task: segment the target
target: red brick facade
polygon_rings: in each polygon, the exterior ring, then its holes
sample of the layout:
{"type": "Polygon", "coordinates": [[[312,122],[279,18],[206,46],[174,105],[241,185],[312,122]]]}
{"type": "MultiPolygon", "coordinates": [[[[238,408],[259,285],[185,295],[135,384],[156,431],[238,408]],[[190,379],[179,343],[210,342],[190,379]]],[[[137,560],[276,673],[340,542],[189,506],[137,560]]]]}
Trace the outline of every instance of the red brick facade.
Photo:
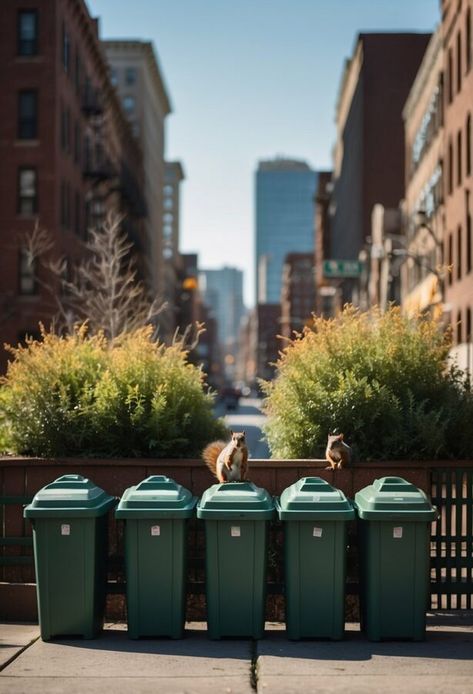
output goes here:
{"type": "MultiPolygon", "coordinates": [[[[142,179],[141,156],[108,78],[108,69],[100,48],[97,23],[90,16],[83,0],[3,0],[0,4],[0,121],[2,125],[0,143],[0,342],[16,343],[27,333],[37,333],[39,319],[49,324],[56,310],[55,301],[43,284],[51,284],[51,275],[39,267],[35,282],[26,263],[20,264],[20,254],[25,235],[32,231],[36,221],[49,232],[55,243],[54,255],[64,255],[72,264],[82,253],[88,229],[102,221],[107,211],[115,209],[126,214],[125,228],[139,251],[142,240],[141,228],[146,206],[141,198],[142,179]]],[[[0,370],[4,370],[7,356],[2,350],[0,357],[0,370]]]]}
{"type": "Polygon", "coordinates": [[[315,309],[314,253],[290,253],[286,257],[283,269],[282,291],[281,298],[281,335],[288,339],[294,337],[294,332],[301,332],[305,326],[311,322],[311,316],[315,309]]]}
{"type": "Polygon", "coordinates": [[[473,193],[473,152],[472,148],[473,90],[473,3],[469,0],[445,0],[442,4],[442,36],[444,56],[445,100],[445,154],[444,158],[445,176],[445,228],[444,249],[445,261],[453,267],[447,281],[446,300],[450,306],[454,343],[471,343],[472,334],[473,286],[473,241],[472,237],[473,193]]]}

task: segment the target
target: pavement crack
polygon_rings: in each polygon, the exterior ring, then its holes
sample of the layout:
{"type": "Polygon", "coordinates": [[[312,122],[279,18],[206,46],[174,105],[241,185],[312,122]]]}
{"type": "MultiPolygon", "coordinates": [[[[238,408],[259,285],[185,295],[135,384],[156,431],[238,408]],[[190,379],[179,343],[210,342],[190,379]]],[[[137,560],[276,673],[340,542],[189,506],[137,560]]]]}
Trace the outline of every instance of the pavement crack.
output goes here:
{"type": "Polygon", "coordinates": [[[17,659],[22,653],[37,641],[40,637],[39,634],[38,636],[22,647],[10,658],[7,661],[0,665],[0,672],[1,672],[17,659]]]}

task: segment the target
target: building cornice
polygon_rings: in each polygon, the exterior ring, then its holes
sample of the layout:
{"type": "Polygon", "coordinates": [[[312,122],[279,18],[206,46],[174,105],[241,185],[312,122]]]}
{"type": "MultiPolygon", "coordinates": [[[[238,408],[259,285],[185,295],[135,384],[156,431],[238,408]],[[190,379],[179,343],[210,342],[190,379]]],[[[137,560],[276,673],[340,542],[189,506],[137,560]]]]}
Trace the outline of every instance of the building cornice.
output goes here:
{"type": "Polygon", "coordinates": [[[152,42],[135,40],[119,39],[113,40],[105,40],[101,41],[106,52],[109,48],[120,52],[139,53],[144,55],[157,92],[160,96],[165,115],[172,113],[172,107],[168,93],[160,67],[158,58],[153,46],[152,42]]]}
{"type": "Polygon", "coordinates": [[[418,102],[434,69],[437,60],[442,50],[442,38],[440,25],[438,26],[431,38],[407,98],[402,114],[404,121],[408,120],[418,105],[418,102]]]}
{"type": "Polygon", "coordinates": [[[185,175],[183,167],[180,161],[165,161],[165,169],[173,170],[176,174],[176,178],[180,181],[185,180],[185,175]]]}
{"type": "Polygon", "coordinates": [[[363,42],[362,37],[358,35],[352,57],[346,59],[339,88],[336,105],[336,115],[337,131],[342,132],[345,123],[359,78],[363,61],[363,42]]]}

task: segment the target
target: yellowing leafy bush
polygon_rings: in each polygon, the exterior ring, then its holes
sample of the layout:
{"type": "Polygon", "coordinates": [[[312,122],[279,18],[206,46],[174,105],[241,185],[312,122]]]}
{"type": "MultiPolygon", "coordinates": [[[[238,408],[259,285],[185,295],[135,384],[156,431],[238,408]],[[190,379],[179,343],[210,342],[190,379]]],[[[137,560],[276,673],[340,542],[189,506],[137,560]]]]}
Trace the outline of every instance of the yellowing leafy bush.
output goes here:
{"type": "Polygon", "coordinates": [[[334,429],[344,432],[345,437],[362,459],[394,459],[459,458],[473,456],[473,438],[470,433],[473,422],[473,399],[467,383],[456,368],[448,363],[449,341],[436,322],[425,318],[411,319],[402,315],[398,308],[392,308],[382,315],[377,309],[364,313],[348,306],[337,318],[330,320],[315,318],[312,326],[291,342],[279,358],[275,380],[265,384],[265,409],[269,419],[265,429],[273,457],[298,458],[323,456],[328,433],[334,429]]]}
{"type": "Polygon", "coordinates": [[[204,378],[201,370],[187,361],[187,352],[178,344],[169,347],[151,340],[151,328],[144,328],[124,336],[110,345],[102,335],[89,336],[83,327],[65,337],[44,333],[41,341],[31,341],[25,346],[11,349],[14,359],[10,364],[2,387],[0,401],[0,417],[3,433],[0,437],[16,453],[44,456],[107,456],[190,457],[198,455],[207,442],[224,434],[223,423],[214,419],[212,412],[212,396],[203,392],[204,378]]]}

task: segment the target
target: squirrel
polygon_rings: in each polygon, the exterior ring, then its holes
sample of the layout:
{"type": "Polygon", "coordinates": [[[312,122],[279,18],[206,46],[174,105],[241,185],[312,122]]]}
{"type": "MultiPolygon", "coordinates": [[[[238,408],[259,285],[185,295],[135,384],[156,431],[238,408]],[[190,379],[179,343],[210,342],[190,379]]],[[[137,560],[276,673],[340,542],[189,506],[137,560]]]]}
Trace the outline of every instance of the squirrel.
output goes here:
{"type": "Polygon", "coordinates": [[[230,432],[232,436],[230,442],[216,441],[208,444],[202,453],[202,457],[207,466],[210,470],[217,478],[220,483],[235,481],[245,481],[248,468],[248,449],[246,444],[245,431],[241,432],[230,432]]]}
{"type": "Polygon", "coordinates": [[[333,433],[328,435],[328,440],[325,453],[326,459],[329,463],[329,466],[325,469],[340,469],[350,464],[352,457],[352,448],[343,441],[344,433],[338,434],[333,433]]]}

